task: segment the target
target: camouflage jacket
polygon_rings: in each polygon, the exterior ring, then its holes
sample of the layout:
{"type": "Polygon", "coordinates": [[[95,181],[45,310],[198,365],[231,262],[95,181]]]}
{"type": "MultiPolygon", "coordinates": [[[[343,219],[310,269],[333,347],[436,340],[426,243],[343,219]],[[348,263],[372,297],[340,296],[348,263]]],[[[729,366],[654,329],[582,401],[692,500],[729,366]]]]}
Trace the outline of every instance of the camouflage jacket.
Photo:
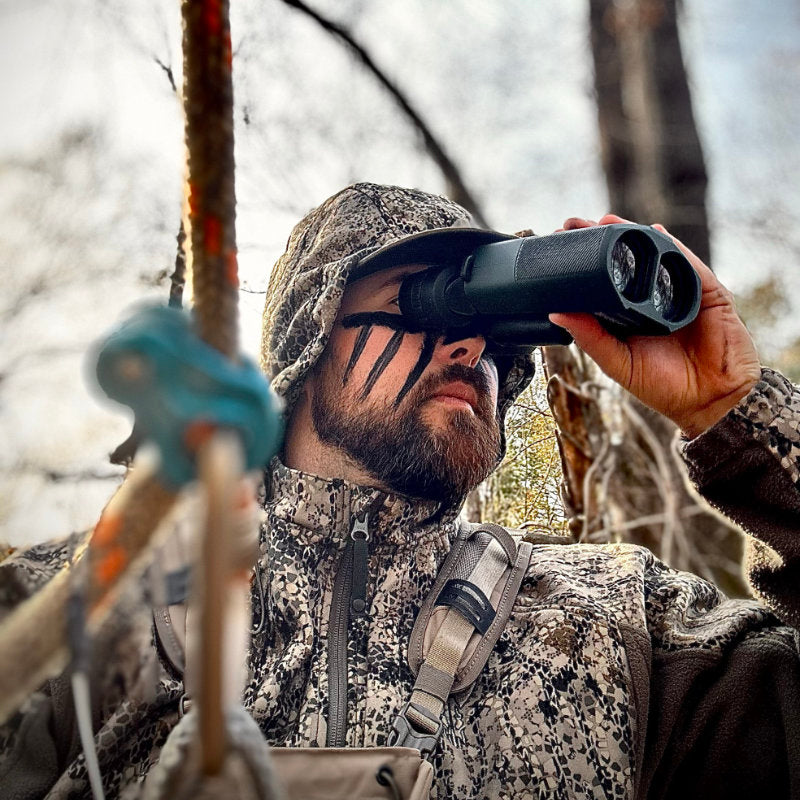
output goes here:
{"type": "MultiPolygon", "coordinates": [[[[795,485],[800,474],[800,391],[767,369],[759,385],[721,423],[683,447],[692,479],[707,499],[754,535],[749,570],[759,601],[731,601],[702,579],[668,568],[645,549],[628,545],[561,544],[556,538],[538,543],[508,624],[476,683],[447,704],[442,737],[433,758],[436,777],[432,796],[473,798],[800,797],[800,662],[798,650],[800,535],[800,498],[795,485]]],[[[370,489],[298,473],[277,465],[270,476],[253,606],[254,630],[244,702],[270,743],[277,746],[384,745],[393,719],[414,685],[406,651],[413,622],[449,549],[458,522],[453,517],[431,517],[432,508],[370,489]],[[350,619],[345,638],[347,671],[345,695],[332,699],[334,624],[337,618],[337,577],[353,519],[367,510],[370,518],[366,613],[350,619]]],[[[95,731],[107,797],[135,798],[178,716],[183,685],[154,641],[148,618],[133,606],[128,616],[105,641],[102,664],[96,663],[95,731]]],[[[5,798],[90,797],[67,688],[56,679],[39,691],[0,732],[0,795],[5,798]]],[[[44,581],[63,561],[67,550],[44,546],[10,557],[0,568],[3,604],[11,605],[44,581]]]]}

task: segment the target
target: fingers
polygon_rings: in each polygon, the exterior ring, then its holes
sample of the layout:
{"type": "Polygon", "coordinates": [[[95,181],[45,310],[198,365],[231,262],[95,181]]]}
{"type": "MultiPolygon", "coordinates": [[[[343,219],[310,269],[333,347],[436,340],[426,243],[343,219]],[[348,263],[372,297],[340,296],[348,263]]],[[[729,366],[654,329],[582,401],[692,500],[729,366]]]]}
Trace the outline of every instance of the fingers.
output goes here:
{"type": "Polygon", "coordinates": [[[672,235],[662,224],[657,223],[650,226],[654,229],[670,237],[687,258],[700,277],[703,291],[716,290],[722,285],[709,267],[689,248],[679,240],[672,235]]]}
{"type": "Polygon", "coordinates": [[[630,350],[627,346],[602,327],[593,315],[582,313],[553,313],[548,316],[551,322],[566,329],[573,337],[577,345],[598,364],[603,371],[626,388],[630,386],[632,375],[630,350]]]}
{"type": "Polygon", "coordinates": [[[598,224],[602,225],[615,224],[619,224],[624,223],[629,224],[632,222],[617,215],[609,213],[610,214],[606,214],[600,219],[598,224]]]}
{"type": "Polygon", "coordinates": [[[614,214],[606,214],[597,221],[587,219],[578,217],[571,217],[566,220],[560,230],[573,230],[601,225],[625,223],[630,222],[614,214]]]}
{"type": "Polygon", "coordinates": [[[596,222],[577,217],[569,217],[563,224],[562,230],[573,230],[596,226],[596,222]]]}
{"type": "MultiPolygon", "coordinates": [[[[658,223],[650,226],[654,229],[670,237],[688,259],[700,276],[704,291],[718,288],[721,284],[708,266],[684,244],[673,236],[663,225],[658,223]]],[[[571,217],[565,220],[563,227],[558,231],[581,229],[601,225],[631,223],[631,221],[611,213],[607,213],[597,221],[587,219],[579,217],[571,217]]]]}
{"type": "MultiPolygon", "coordinates": [[[[652,224],[652,228],[672,238],[676,245],[686,256],[700,277],[703,292],[716,291],[722,286],[718,279],[708,266],[684,244],[673,236],[669,232],[662,224],[652,224]]],[[[556,232],[575,230],[602,225],[628,223],[632,222],[615,214],[609,213],[604,215],[597,221],[587,219],[579,217],[571,217],[565,220],[563,227],[556,232]]]]}

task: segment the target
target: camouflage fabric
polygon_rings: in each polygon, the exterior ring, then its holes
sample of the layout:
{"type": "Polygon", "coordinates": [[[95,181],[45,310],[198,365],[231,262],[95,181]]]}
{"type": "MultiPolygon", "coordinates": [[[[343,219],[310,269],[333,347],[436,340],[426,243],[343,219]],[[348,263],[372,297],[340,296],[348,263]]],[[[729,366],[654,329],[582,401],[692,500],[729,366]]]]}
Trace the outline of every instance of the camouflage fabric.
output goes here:
{"type": "Polygon", "coordinates": [[[800,495],[797,490],[800,474],[800,394],[797,387],[777,372],[764,367],[760,380],[749,395],[719,423],[703,434],[685,445],[684,452],[691,478],[709,503],[722,511],[747,531],[754,531],[757,535],[746,540],[746,569],[754,594],[792,625],[800,628],[800,538],[797,534],[797,515],[800,511],[800,495]],[[772,509],[772,514],[764,515],[765,506],[772,509]]]}
{"type": "MultiPolygon", "coordinates": [[[[177,702],[183,693],[182,683],[162,665],[152,629],[152,617],[143,582],[129,585],[124,597],[92,643],[92,666],[90,680],[95,737],[107,798],[138,798],[142,780],[158,757],[170,731],[179,719],[177,702]]],[[[46,682],[0,729],[0,797],[9,800],[16,798],[91,798],[84,756],[80,745],[68,673],[46,682]]],[[[4,603],[11,596],[18,598],[21,589],[33,593],[66,564],[88,533],[63,542],[47,543],[13,555],[0,565],[0,595],[3,612],[10,610],[4,603]]]]}
{"type": "Polygon", "coordinates": [[[800,441],[798,441],[798,421],[800,417],[800,399],[793,385],[784,376],[766,368],[757,387],[757,393],[752,401],[741,405],[734,410],[733,416],[741,422],[755,440],[767,447],[776,442],[782,442],[782,446],[777,452],[782,467],[795,485],[800,479],[800,472],[797,465],[800,461],[800,441]]]}
{"type": "MultiPolygon", "coordinates": [[[[681,785],[679,767],[704,740],[696,730],[710,728],[714,742],[729,728],[719,719],[721,700],[705,708],[710,680],[726,680],[736,664],[724,711],[742,710],[745,727],[733,731],[745,740],[750,727],[770,751],[781,752],[754,706],[769,708],[762,693],[797,666],[798,634],[756,601],[731,601],[700,578],[669,569],[646,550],[628,545],[571,545],[539,542],[509,621],[482,674],[470,689],[448,701],[442,739],[434,757],[434,798],[627,798],[663,795],[653,790],[663,769],[670,773],[666,786],[681,785]],[[763,660],[780,654],[772,676],[763,660]]],[[[325,745],[328,707],[327,639],[332,588],[351,520],[368,508],[376,514],[369,558],[368,614],[351,622],[349,642],[347,745],[360,747],[385,745],[389,725],[414,685],[406,651],[414,619],[448,551],[456,526],[455,511],[431,522],[432,507],[372,489],[303,474],[274,462],[253,595],[253,637],[244,703],[271,745],[296,747],[325,745]]],[[[97,708],[97,741],[107,797],[137,798],[170,730],[177,723],[181,683],[146,647],[127,670],[108,657],[96,666],[107,674],[97,708]],[[134,688],[153,667],[158,670],[149,697],[134,688]]],[[[4,797],[89,798],[84,762],[72,728],[69,703],[56,680],[35,696],[0,735],[0,788],[4,797]],[[20,761],[41,778],[27,794],[19,786],[20,761]]],[[[742,465],[760,451],[762,486],[742,501],[759,506],[760,527],[752,532],[772,531],[783,511],[774,488],[797,470],[782,468],[784,454],[800,440],[774,429],[764,443],[742,422],[755,407],[785,419],[784,409],[800,398],[796,389],[788,399],[768,390],[774,374],[765,371],[765,381],[719,425],[687,446],[687,457],[700,486],[714,485],[714,476],[700,463],[742,465]],[[724,457],[714,446],[719,435],[727,436],[724,457]]],[[[14,555],[0,566],[0,586],[17,586],[22,575],[29,589],[51,576],[67,552],[57,545],[14,555]]],[[[786,766],[757,753],[766,775],[745,776],[725,752],[726,766],[717,779],[723,789],[767,783],[769,797],[790,796],[769,791],[771,774],[785,779],[786,766]]],[[[719,769],[720,754],[712,748],[704,760],[719,769]]],[[[793,716],[778,704],[775,711],[788,726],[793,716]]]]}
{"type": "MultiPolygon", "coordinates": [[[[644,549],[628,545],[564,545],[555,540],[538,546],[510,619],[482,675],[470,690],[449,702],[443,737],[433,760],[436,777],[432,797],[633,797],[643,751],[637,752],[637,739],[642,733],[635,709],[641,688],[629,667],[630,650],[638,648],[648,663],[653,651],[693,651],[720,658],[737,642],[768,624],[783,632],[767,610],[755,603],[731,603],[706,582],[667,568],[644,549]]],[[[262,549],[265,621],[251,651],[252,680],[245,701],[272,745],[326,746],[329,614],[336,573],[351,520],[381,500],[369,565],[369,614],[350,622],[347,746],[362,747],[384,746],[393,720],[411,693],[414,679],[407,662],[408,642],[415,618],[449,549],[455,526],[453,518],[425,523],[432,508],[365,488],[317,478],[277,465],[262,549]]],[[[792,632],[779,634],[791,642],[792,632]]]]}

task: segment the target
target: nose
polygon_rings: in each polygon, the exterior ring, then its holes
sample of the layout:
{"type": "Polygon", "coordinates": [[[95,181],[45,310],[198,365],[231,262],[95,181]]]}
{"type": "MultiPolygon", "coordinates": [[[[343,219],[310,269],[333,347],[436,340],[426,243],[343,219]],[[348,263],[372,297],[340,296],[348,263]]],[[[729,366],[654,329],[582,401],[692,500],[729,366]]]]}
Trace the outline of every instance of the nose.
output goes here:
{"type": "Polygon", "coordinates": [[[472,368],[476,367],[486,347],[486,341],[483,336],[479,335],[454,340],[451,335],[443,337],[437,348],[437,354],[442,364],[462,364],[472,368]]]}

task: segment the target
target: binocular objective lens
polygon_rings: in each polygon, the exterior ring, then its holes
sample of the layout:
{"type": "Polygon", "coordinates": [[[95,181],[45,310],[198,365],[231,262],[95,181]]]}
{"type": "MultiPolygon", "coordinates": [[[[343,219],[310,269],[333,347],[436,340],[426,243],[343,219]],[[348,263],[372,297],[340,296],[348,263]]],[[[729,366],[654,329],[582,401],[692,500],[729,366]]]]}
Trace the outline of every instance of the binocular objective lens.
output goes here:
{"type": "Polygon", "coordinates": [[[611,257],[612,275],[612,279],[616,288],[621,292],[626,290],[632,283],[635,271],[636,263],[636,259],[633,251],[628,245],[619,240],[613,247],[611,257]]]}
{"type": "Polygon", "coordinates": [[[671,317],[674,311],[674,286],[669,272],[663,265],[659,265],[653,297],[653,302],[658,312],[667,318],[671,317]]]}

